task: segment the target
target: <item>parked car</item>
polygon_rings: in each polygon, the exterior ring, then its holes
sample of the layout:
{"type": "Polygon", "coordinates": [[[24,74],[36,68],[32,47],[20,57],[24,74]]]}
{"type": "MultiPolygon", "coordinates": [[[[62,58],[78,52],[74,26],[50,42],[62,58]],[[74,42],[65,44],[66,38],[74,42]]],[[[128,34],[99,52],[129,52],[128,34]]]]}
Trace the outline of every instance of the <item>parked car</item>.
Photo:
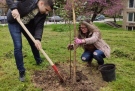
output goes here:
{"type": "Polygon", "coordinates": [[[59,16],[51,16],[53,17],[48,17],[48,21],[51,22],[55,22],[53,21],[57,22],[64,21],[62,20],[64,19],[59,16]]]}
{"type": "Polygon", "coordinates": [[[3,23],[7,23],[7,16],[0,16],[0,23],[2,24],[3,23]]]}
{"type": "Polygon", "coordinates": [[[78,16],[76,20],[79,22],[80,21],[87,20],[91,19],[86,17],[87,16],[78,16]]]}
{"type": "Polygon", "coordinates": [[[105,16],[101,14],[99,15],[94,19],[97,21],[104,20],[105,18],[105,16]]]}

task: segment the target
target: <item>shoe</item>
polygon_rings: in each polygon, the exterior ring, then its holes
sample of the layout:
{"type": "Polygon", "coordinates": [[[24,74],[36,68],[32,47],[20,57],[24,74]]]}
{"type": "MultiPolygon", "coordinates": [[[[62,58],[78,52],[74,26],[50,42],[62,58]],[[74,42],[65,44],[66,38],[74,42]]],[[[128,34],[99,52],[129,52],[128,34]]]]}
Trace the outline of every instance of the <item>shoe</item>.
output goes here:
{"type": "Polygon", "coordinates": [[[19,80],[22,82],[26,81],[25,80],[25,71],[20,71],[19,74],[19,80]]]}
{"type": "Polygon", "coordinates": [[[40,60],[41,61],[35,63],[38,65],[39,65],[44,61],[40,60]]]}
{"type": "Polygon", "coordinates": [[[88,61],[87,63],[87,67],[91,67],[92,61],[88,61]]]}
{"type": "Polygon", "coordinates": [[[102,66],[103,65],[98,65],[97,68],[97,70],[101,70],[100,69],[102,66]]]}

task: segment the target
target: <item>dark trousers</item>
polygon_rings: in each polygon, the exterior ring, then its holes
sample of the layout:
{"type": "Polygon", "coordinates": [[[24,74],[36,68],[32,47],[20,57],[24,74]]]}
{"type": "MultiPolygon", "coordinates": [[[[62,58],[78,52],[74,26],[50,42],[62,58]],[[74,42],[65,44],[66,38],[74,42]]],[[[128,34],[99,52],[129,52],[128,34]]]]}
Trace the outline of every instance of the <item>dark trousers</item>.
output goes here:
{"type": "MultiPolygon", "coordinates": [[[[33,54],[36,61],[37,62],[41,61],[39,52],[35,46],[35,45],[29,37],[22,28],[17,22],[13,23],[8,23],[9,30],[13,41],[14,47],[14,53],[17,69],[20,71],[25,71],[23,60],[22,47],[22,37],[21,33],[23,33],[23,34],[26,38],[27,39],[30,46],[33,54]]],[[[31,34],[34,35],[34,30],[30,30],[32,31],[31,34]]]]}

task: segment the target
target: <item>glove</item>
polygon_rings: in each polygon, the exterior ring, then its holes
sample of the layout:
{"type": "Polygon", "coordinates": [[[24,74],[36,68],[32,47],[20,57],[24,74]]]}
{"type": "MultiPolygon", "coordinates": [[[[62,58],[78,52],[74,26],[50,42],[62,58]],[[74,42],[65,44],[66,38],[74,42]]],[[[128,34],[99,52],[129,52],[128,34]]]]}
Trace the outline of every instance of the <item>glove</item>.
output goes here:
{"type": "Polygon", "coordinates": [[[83,43],[82,39],[76,38],[75,37],[75,41],[74,39],[75,44],[82,44],[83,43]]]}
{"type": "Polygon", "coordinates": [[[67,48],[69,50],[73,50],[74,49],[74,45],[73,44],[69,44],[67,48]]]}

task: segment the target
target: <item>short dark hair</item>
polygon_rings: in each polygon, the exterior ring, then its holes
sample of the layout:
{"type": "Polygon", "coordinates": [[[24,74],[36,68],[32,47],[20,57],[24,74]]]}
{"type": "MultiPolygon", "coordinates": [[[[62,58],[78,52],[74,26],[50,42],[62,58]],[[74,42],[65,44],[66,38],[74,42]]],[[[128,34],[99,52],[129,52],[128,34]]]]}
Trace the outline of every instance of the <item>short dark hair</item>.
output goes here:
{"type": "Polygon", "coordinates": [[[41,0],[45,2],[45,6],[46,5],[50,6],[51,9],[54,9],[54,0],[41,0]]]}
{"type": "Polygon", "coordinates": [[[48,5],[52,8],[50,9],[54,9],[54,0],[48,0],[48,5]]]}

